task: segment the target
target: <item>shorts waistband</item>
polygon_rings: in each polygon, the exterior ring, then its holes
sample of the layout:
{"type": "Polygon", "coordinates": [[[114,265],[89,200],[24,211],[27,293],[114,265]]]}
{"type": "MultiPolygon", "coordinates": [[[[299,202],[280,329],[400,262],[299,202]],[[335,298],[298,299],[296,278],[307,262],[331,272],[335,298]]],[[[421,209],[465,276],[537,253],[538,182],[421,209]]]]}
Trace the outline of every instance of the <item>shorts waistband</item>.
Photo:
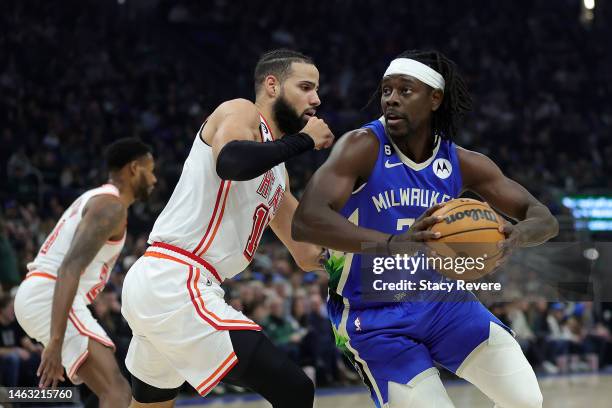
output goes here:
{"type": "Polygon", "coordinates": [[[176,262],[193,266],[201,270],[212,278],[218,283],[221,284],[222,280],[215,268],[209,263],[200,257],[183,249],[167,243],[159,242],[153,242],[147,249],[144,255],[146,257],[155,257],[172,260],[176,262]]]}
{"type": "Polygon", "coordinates": [[[57,277],[54,275],[46,272],[36,271],[32,271],[28,273],[27,273],[24,279],[25,280],[32,277],[40,277],[53,280],[57,280],[57,277]]]}

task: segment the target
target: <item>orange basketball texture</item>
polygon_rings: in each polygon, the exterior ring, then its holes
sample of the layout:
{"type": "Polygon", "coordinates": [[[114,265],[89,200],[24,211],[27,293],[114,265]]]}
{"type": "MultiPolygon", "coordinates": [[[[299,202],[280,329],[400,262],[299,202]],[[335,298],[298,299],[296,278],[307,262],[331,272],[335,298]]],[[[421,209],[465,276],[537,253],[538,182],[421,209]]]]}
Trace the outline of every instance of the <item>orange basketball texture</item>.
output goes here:
{"type": "Polygon", "coordinates": [[[460,198],[449,201],[441,208],[434,212],[432,216],[442,216],[443,220],[433,225],[430,230],[441,234],[440,238],[428,242],[429,246],[441,257],[446,258],[445,262],[435,263],[438,271],[449,278],[467,280],[474,280],[486,275],[494,269],[496,263],[501,257],[502,251],[497,247],[497,243],[506,237],[498,229],[503,223],[503,219],[486,203],[474,199],[460,198]],[[479,263],[467,262],[473,267],[450,267],[450,265],[455,266],[469,258],[480,259],[479,263]],[[452,258],[453,264],[447,259],[452,258]],[[464,258],[463,261],[457,258],[464,258]]]}

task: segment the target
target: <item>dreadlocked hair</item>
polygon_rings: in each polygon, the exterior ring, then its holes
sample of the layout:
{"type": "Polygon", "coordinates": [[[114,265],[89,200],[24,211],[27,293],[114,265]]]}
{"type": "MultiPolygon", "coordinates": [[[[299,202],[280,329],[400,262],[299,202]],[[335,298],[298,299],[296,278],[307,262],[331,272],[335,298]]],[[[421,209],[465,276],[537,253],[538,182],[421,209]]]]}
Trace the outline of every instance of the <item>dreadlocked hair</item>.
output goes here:
{"type": "Polygon", "coordinates": [[[400,54],[395,58],[407,58],[416,60],[426,65],[440,73],[445,81],[444,97],[442,103],[438,109],[433,112],[432,123],[432,130],[443,138],[447,139],[451,139],[458,131],[465,113],[472,110],[472,99],[468,91],[463,77],[459,74],[456,64],[441,53],[433,50],[429,51],[409,50],[400,54]]]}

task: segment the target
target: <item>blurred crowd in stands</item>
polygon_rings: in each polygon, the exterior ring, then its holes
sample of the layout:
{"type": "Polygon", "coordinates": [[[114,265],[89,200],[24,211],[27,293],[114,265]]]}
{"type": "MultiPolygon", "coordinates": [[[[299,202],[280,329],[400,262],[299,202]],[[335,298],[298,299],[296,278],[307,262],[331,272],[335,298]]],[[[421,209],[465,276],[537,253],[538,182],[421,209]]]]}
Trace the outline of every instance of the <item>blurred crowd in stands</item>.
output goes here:
{"type": "MultiPolygon", "coordinates": [[[[591,23],[580,22],[580,1],[448,2],[443,6],[436,2],[345,0],[298,3],[275,0],[245,2],[178,0],[106,2],[66,0],[60,6],[53,2],[0,1],[0,153],[0,384],[33,385],[42,346],[27,338],[14,319],[11,296],[44,239],[68,204],[80,193],[105,181],[101,152],[105,144],[119,137],[137,136],[154,146],[159,183],[151,201],[131,207],[126,245],[107,287],[92,305],[95,314],[117,345],[119,360],[127,349],[131,332],[120,314],[121,281],[132,263],[145,251],[148,232],[172,191],[198,127],[220,101],[238,97],[253,98],[253,69],[260,52],[279,47],[294,48],[314,57],[321,73],[319,112],[337,136],[378,116],[377,84],[389,60],[406,49],[438,48],[457,63],[474,97],[474,112],[466,117],[464,129],[453,138],[460,145],[489,155],[507,175],[521,183],[561,218],[569,214],[559,201],[560,194],[612,191],[612,103],[612,55],[604,38],[611,38],[612,6],[602,3],[591,23]]],[[[300,272],[284,248],[270,235],[265,236],[254,263],[226,287],[227,301],[262,325],[270,338],[303,367],[319,386],[353,383],[358,379],[336,349],[325,310],[326,272],[300,272]]],[[[531,362],[540,370],[549,372],[596,371],[611,361],[612,312],[604,306],[587,302],[550,303],[534,297],[492,305],[492,310],[512,327],[531,362]]],[[[324,161],[327,152],[310,152],[288,163],[292,191],[299,197],[313,171],[324,161]]]]}

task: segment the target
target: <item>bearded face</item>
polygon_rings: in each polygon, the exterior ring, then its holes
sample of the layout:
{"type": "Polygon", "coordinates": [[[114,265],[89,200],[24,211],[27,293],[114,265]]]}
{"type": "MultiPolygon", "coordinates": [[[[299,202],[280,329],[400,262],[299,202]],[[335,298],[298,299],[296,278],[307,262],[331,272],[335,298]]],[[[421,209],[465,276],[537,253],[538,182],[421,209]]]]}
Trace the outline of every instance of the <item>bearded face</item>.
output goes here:
{"type": "Polygon", "coordinates": [[[135,180],[133,185],[134,195],[135,199],[143,201],[148,199],[152,192],[157,181],[157,179],[154,173],[154,162],[153,158],[150,154],[142,159],[138,168],[139,170],[135,176],[135,180]]]}
{"type": "Polygon", "coordinates": [[[134,191],[136,199],[140,201],[146,201],[150,196],[153,190],[154,185],[148,183],[145,174],[141,173],[136,185],[136,187],[134,191]]]}
{"type": "Polygon", "coordinates": [[[274,118],[280,130],[284,134],[294,134],[299,132],[305,126],[308,121],[304,114],[300,115],[292,105],[288,101],[283,93],[281,93],[272,106],[274,118]]]}

